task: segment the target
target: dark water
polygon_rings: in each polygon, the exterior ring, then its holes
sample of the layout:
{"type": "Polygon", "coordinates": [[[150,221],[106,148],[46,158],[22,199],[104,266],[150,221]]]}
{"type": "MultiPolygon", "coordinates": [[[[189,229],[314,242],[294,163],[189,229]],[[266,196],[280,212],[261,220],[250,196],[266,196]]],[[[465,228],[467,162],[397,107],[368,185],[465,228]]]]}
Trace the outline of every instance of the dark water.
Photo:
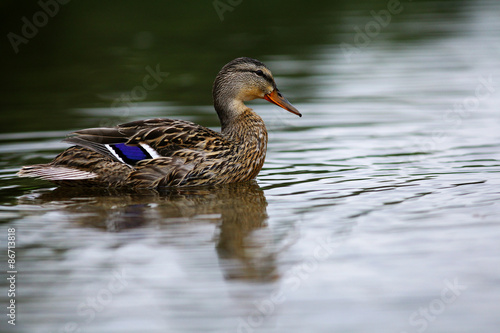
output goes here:
{"type": "MultiPolygon", "coordinates": [[[[0,146],[0,238],[3,276],[7,276],[7,229],[16,229],[16,327],[7,324],[8,282],[1,278],[1,332],[496,332],[500,326],[500,112],[500,3],[496,1],[411,1],[319,1],[311,4],[295,1],[256,2],[242,1],[219,15],[210,0],[194,8],[188,3],[145,4],[138,2],[69,2],[26,43],[19,44],[17,55],[6,37],[2,45],[3,77],[0,146]],[[152,117],[185,118],[217,129],[218,122],[211,106],[211,82],[222,65],[241,55],[259,58],[273,70],[280,89],[305,116],[298,118],[262,101],[250,104],[265,120],[271,135],[266,163],[256,182],[214,188],[128,194],[62,190],[42,181],[19,179],[14,175],[22,165],[46,162],[67,146],[59,141],[72,130],[152,117]],[[154,89],[144,89],[144,77],[156,69],[163,73],[154,89]]],[[[9,1],[2,3],[2,32],[21,34],[24,15],[31,20],[41,5],[9,1]]]]}

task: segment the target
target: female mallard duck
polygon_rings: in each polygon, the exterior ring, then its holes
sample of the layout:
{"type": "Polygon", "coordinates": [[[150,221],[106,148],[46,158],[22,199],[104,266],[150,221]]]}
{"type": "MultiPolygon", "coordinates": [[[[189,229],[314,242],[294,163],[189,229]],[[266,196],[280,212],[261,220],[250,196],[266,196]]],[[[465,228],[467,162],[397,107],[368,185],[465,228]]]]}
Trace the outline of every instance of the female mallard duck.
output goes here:
{"type": "Polygon", "coordinates": [[[242,57],[234,60],[225,65],[216,77],[213,87],[214,105],[221,123],[221,134],[189,121],[165,119],[153,119],[129,122],[112,128],[95,128],[80,130],[69,135],[65,141],[76,145],[62,152],[50,163],[22,167],[18,175],[24,177],[36,177],[54,182],[59,185],[112,187],[155,188],[167,186],[182,186],[209,185],[247,181],[256,177],[263,165],[267,148],[267,133],[263,120],[243,103],[258,98],[263,98],[299,116],[300,112],[287,101],[277,88],[270,70],[261,62],[250,58],[242,57]]]}

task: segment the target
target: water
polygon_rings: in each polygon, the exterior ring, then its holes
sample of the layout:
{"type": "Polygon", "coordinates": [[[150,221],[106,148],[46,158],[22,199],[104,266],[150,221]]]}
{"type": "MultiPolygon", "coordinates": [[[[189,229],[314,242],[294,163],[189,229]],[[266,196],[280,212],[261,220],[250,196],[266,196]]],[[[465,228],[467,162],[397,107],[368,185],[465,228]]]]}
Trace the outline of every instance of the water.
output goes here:
{"type": "MultiPolygon", "coordinates": [[[[68,4],[41,33],[9,58],[11,83],[2,93],[3,131],[0,135],[1,247],[6,248],[7,228],[16,228],[17,282],[17,326],[8,325],[4,315],[0,327],[5,332],[493,332],[499,329],[500,206],[500,93],[500,5],[495,1],[401,2],[403,9],[364,46],[356,43],[354,25],[362,27],[373,19],[369,12],[384,10],[388,2],[365,1],[331,4],[326,1],[309,9],[281,3],[282,15],[277,18],[257,4],[243,3],[225,14],[222,23],[211,5],[192,12],[178,3],[161,11],[169,20],[157,17],[151,5],[127,27],[110,25],[135,16],[139,6],[127,1],[122,9],[101,7],[101,15],[88,20],[96,4],[68,4]],[[210,83],[219,68],[228,60],[243,53],[263,60],[274,72],[281,91],[305,115],[300,119],[261,101],[251,105],[265,119],[271,136],[266,163],[255,182],[214,188],[128,194],[56,189],[46,182],[16,178],[15,173],[23,165],[47,161],[67,146],[59,141],[73,129],[159,116],[188,119],[217,129],[216,117],[210,105],[210,83]],[[158,64],[170,74],[159,87],[131,106],[113,102],[142,83],[146,67],[158,64]],[[107,26],[113,39],[99,33],[91,41],[81,36],[107,26]],[[343,41],[353,47],[348,55],[339,47],[343,41]],[[258,13],[265,27],[255,24],[258,13]]],[[[10,29],[15,30],[24,9],[17,8],[10,29]]],[[[1,292],[3,312],[9,299],[1,292]]],[[[0,288],[9,289],[4,278],[0,288]]],[[[276,13],[279,1],[269,11],[276,13]]]]}

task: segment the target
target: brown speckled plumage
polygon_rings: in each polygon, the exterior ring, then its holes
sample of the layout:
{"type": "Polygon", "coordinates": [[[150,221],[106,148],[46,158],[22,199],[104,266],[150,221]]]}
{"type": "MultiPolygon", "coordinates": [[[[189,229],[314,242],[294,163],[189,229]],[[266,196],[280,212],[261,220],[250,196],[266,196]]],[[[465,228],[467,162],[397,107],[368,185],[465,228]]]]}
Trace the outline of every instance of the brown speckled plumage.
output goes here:
{"type": "Polygon", "coordinates": [[[165,119],[152,119],[129,122],[112,128],[96,128],[80,130],[72,133],[65,141],[76,145],[59,154],[51,163],[23,167],[18,175],[26,177],[36,177],[49,180],[59,185],[72,186],[81,186],[151,188],[171,186],[186,186],[209,185],[247,181],[256,177],[263,165],[266,153],[268,136],[263,120],[242,102],[258,98],[263,98],[287,110],[300,116],[299,112],[281,95],[268,68],[257,60],[246,58],[237,58],[223,67],[215,80],[213,90],[215,108],[221,122],[221,129],[220,133],[188,121],[165,119]],[[114,148],[115,144],[127,149],[135,147],[149,157],[136,160],[123,160],[114,148]]]}

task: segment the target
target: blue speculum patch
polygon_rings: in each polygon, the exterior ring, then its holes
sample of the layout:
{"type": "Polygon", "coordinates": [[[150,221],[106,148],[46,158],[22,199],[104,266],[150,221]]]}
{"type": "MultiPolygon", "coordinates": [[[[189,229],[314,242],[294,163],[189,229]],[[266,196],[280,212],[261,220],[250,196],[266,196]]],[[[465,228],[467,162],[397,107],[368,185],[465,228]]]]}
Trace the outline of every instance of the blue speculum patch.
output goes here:
{"type": "Polygon", "coordinates": [[[125,163],[130,164],[134,164],[139,161],[145,159],[149,159],[151,158],[150,154],[145,151],[141,146],[135,146],[127,145],[124,143],[119,143],[111,146],[118,155],[122,158],[125,163]]]}

